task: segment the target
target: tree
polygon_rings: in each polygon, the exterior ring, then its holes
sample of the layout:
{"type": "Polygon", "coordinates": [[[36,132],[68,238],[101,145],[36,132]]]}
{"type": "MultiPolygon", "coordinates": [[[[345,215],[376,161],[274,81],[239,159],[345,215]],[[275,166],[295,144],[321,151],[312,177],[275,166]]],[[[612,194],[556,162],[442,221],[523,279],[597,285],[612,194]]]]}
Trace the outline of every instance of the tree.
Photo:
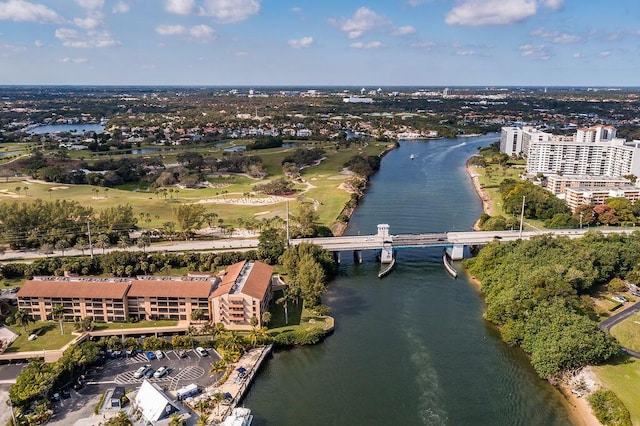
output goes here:
{"type": "Polygon", "coordinates": [[[262,315],[262,323],[266,325],[267,325],[271,322],[272,316],[271,312],[267,311],[265,311],[262,315]]]}
{"type": "Polygon", "coordinates": [[[198,307],[191,312],[191,320],[194,321],[198,322],[202,320],[204,317],[204,311],[198,307]]]}
{"type": "Polygon", "coordinates": [[[74,324],[74,328],[78,331],[89,331],[93,330],[94,324],[94,320],[93,316],[86,316],[79,321],[74,324]]]}
{"type": "Polygon", "coordinates": [[[28,324],[34,321],[30,314],[29,313],[25,308],[20,308],[15,312],[14,316],[16,323],[21,324],[26,332],[28,332],[28,324]]]}
{"type": "Polygon", "coordinates": [[[169,422],[169,426],[186,426],[186,420],[184,420],[180,414],[176,413],[174,413],[170,418],[169,422]]]}
{"type": "Polygon", "coordinates": [[[211,363],[210,374],[213,376],[223,373],[227,368],[227,363],[222,359],[221,359],[211,363]]]}
{"type": "Polygon", "coordinates": [[[208,426],[209,424],[209,416],[204,414],[201,414],[196,423],[196,426],[208,426]]]}
{"type": "Polygon", "coordinates": [[[58,320],[59,322],[60,329],[61,335],[64,335],[63,320],[65,309],[63,305],[59,304],[53,306],[52,310],[52,314],[53,318],[58,320]]]}
{"type": "Polygon", "coordinates": [[[120,237],[117,243],[118,248],[124,250],[128,247],[130,246],[130,242],[128,238],[129,237],[123,236],[120,237]]]}
{"type": "Polygon", "coordinates": [[[62,256],[64,256],[64,251],[70,246],[67,240],[61,239],[62,240],[58,240],[55,244],[55,247],[56,249],[61,251],[62,256]]]}
{"type": "Polygon", "coordinates": [[[195,204],[182,204],[173,208],[173,213],[175,221],[180,227],[184,235],[185,241],[188,239],[188,235],[195,227],[200,227],[203,221],[203,215],[205,211],[205,207],[203,205],[195,204]]]}
{"type": "Polygon", "coordinates": [[[88,250],[88,244],[86,239],[82,237],[79,237],[76,241],[76,242],[73,248],[77,250],[80,250],[83,256],[84,256],[84,252],[87,248],[88,250]]]}
{"type": "Polygon", "coordinates": [[[110,247],[110,240],[107,234],[101,233],[96,237],[95,246],[102,249],[103,254],[105,253],[105,249],[110,247]]]}
{"type": "Polygon", "coordinates": [[[105,426],[131,426],[132,422],[128,418],[126,413],[122,411],[121,410],[118,414],[110,418],[103,423],[100,423],[100,425],[105,426]]]}
{"type": "Polygon", "coordinates": [[[215,404],[216,404],[217,408],[217,414],[219,417],[220,413],[220,406],[223,400],[224,401],[225,399],[224,394],[220,392],[217,392],[213,394],[212,399],[215,404]]]}
{"type": "Polygon", "coordinates": [[[287,246],[286,235],[284,231],[273,228],[269,228],[262,232],[258,238],[259,242],[257,250],[258,258],[268,264],[276,264],[284,252],[287,246]]]}
{"type": "Polygon", "coordinates": [[[282,290],[283,296],[276,300],[276,303],[282,305],[284,309],[285,321],[285,325],[289,325],[288,318],[288,305],[290,301],[297,301],[297,298],[291,290],[289,285],[282,290]]]}

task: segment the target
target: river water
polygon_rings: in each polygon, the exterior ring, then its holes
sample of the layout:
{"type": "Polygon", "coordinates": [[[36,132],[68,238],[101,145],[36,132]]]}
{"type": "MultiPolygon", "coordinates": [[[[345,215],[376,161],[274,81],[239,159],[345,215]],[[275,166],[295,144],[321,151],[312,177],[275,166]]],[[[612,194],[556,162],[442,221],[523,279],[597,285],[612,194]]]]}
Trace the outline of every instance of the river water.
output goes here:
{"type": "MultiPolygon", "coordinates": [[[[378,266],[373,253],[365,253],[363,265],[357,265],[343,253],[339,277],[331,283],[324,299],[336,320],[336,332],[319,345],[276,352],[263,367],[245,400],[245,405],[253,410],[255,425],[564,425],[571,422],[558,392],[536,376],[524,354],[505,345],[494,328],[482,319],[483,302],[476,288],[461,273],[455,281],[443,269],[440,249],[410,249],[397,251],[397,268],[384,279],[377,279],[378,266]]],[[[473,138],[401,142],[401,146],[384,157],[380,172],[373,177],[369,190],[351,220],[347,234],[374,234],[378,223],[389,223],[392,234],[470,229],[481,212],[481,204],[464,169],[466,159],[481,147],[498,139],[496,134],[473,138]]]]}

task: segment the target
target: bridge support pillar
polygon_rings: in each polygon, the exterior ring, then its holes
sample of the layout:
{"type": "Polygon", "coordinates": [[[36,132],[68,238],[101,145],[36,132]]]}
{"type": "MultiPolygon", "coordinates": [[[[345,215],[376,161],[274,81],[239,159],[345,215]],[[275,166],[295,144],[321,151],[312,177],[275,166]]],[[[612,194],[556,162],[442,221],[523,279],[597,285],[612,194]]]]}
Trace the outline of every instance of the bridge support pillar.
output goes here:
{"type": "Polygon", "coordinates": [[[454,246],[446,249],[447,253],[452,260],[460,260],[464,259],[464,245],[460,244],[454,244],[454,246]]]}
{"type": "Polygon", "coordinates": [[[338,266],[341,262],[340,256],[340,252],[337,251],[332,253],[333,255],[334,260],[338,266]]]}
{"type": "Polygon", "coordinates": [[[383,247],[380,256],[380,260],[382,264],[385,264],[392,263],[394,256],[393,249],[392,245],[387,247],[383,247]]]}
{"type": "Polygon", "coordinates": [[[358,264],[362,264],[363,262],[362,252],[359,250],[355,250],[353,253],[354,258],[354,262],[358,264]]]}

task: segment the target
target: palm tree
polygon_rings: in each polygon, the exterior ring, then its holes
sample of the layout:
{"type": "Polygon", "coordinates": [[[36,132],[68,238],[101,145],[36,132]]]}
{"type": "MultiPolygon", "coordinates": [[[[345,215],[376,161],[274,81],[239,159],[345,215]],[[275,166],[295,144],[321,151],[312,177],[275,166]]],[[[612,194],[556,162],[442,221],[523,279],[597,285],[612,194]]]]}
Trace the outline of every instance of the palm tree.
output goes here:
{"type": "Polygon", "coordinates": [[[283,296],[275,301],[277,302],[275,303],[283,305],[284,309],[285,319],[285,325],[288,325],[288,303],[295,300],[295,298],[291,291],[290,291],[289,287],[287,287],[283,289],[283,296]]]}
{"type": "Polygon", "coordinates": [[[204,414],[209,407],[209,401],[206,399],[199,399],[195,405],[195,408],[202,414],[204,414]]]}
{"type": "Polygon", "coordinates": [[[84,256],[84,252],[88,247],[87,240],[81,237],[77,239],[75,245],[74,244],[74,249],[79,250],[81,251],[83,256],[84,256]]]}
{"type": "Polygon", "coordinates": [[[186,425],[186,421],[182,418],[180,414],[175,413],[170,417],[169,426],[184,426],[186,425]]]}
{"type": "Polygon", "coordinates": [[[29,187],[28,186],[24,186],[23,188],[23,192],[24,190],[25,196],[26,196],[29,189],[29,187]]]}
{"type": "Polygon", "coordinates": [[[130,242],[128,238],[125,236],[121,236],[118,241],[117,244],[118,248],[125,250],[126,250],[126,248],[130,246],[130,242]]]}
{"type": "Polygon", "coordinates": [[[21,190],[22,190],[22,187],[18,186],[16,187],[14,188],[16,189],[14,189],[17,194],[19,195],[21,190]]]}
{"type": "Polygon", "coordinates": [[[34,321],[33,319],[29,313],[25,308],[20,308],[15,312],[14,316],[16,323],[22,324],[23,328],[24,328],[25,332],[28,332],[28,325],[29,323],[34,321]]]}
{"type": "Polygon", "coordinates": [[[212,397],[213,401],[217,406],[217,414],[219,417],[220,413],[220,408],[221,402],[225,400],[224,394],[220,392],[215,392],[212,397]]]}
{"type": "Polygon", "coordinates": [[[212,363],[211,364],[210,372],[211,376],[217,375],[224,372],[227,368],[227,362],[222,359],[219,360],[212,363]]]}
{"type": "Polygon", "coordinates": [[[60,250],[63,257],[64,255],[64,251],[70,246],[68,242],[68,241],[64,240],[59,240],[56,242],[54,247],[58,250],[60,250]]]}
{"type": "Polygon", "coordinates": [[[208,426],[209,424],[209,417],[210,416],[202,414],[198,419],[196,423],[196,426],[208,426]]]}
{"type": "Polygon", "coordinates": [[[59,304],[53,306],[52,311],[52,316],[53,318],[58,320],[59,322],[60,329],[61,333],[61,335],[64,335],[63,321],[64,313],[65,310],[63,305],[59,304]]]}
{"type": "Polygon", "coordinates": [[[103,255],[105,253],[105,249],[110,247],[110,242],[109,238],[106,234],[102,233],[97,236],[95,244],[97,248],[102,248],[103,255]]]}

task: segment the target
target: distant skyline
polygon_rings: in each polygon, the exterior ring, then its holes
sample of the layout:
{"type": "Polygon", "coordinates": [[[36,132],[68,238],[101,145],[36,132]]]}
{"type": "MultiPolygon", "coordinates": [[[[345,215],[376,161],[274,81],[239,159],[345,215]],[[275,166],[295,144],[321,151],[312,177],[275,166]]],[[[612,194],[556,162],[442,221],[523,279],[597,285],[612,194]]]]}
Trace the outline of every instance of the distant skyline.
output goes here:
{"type": "Polygon", "coordinates": [[[347,85],[371,87],[396,85],[447,86],[637,86],[640,61],[640,3],[636,0],[413,0],[119,0],[0,0],[0,85],[20,84],[39,85],[143,85],[334,86],[347,85]]]}

